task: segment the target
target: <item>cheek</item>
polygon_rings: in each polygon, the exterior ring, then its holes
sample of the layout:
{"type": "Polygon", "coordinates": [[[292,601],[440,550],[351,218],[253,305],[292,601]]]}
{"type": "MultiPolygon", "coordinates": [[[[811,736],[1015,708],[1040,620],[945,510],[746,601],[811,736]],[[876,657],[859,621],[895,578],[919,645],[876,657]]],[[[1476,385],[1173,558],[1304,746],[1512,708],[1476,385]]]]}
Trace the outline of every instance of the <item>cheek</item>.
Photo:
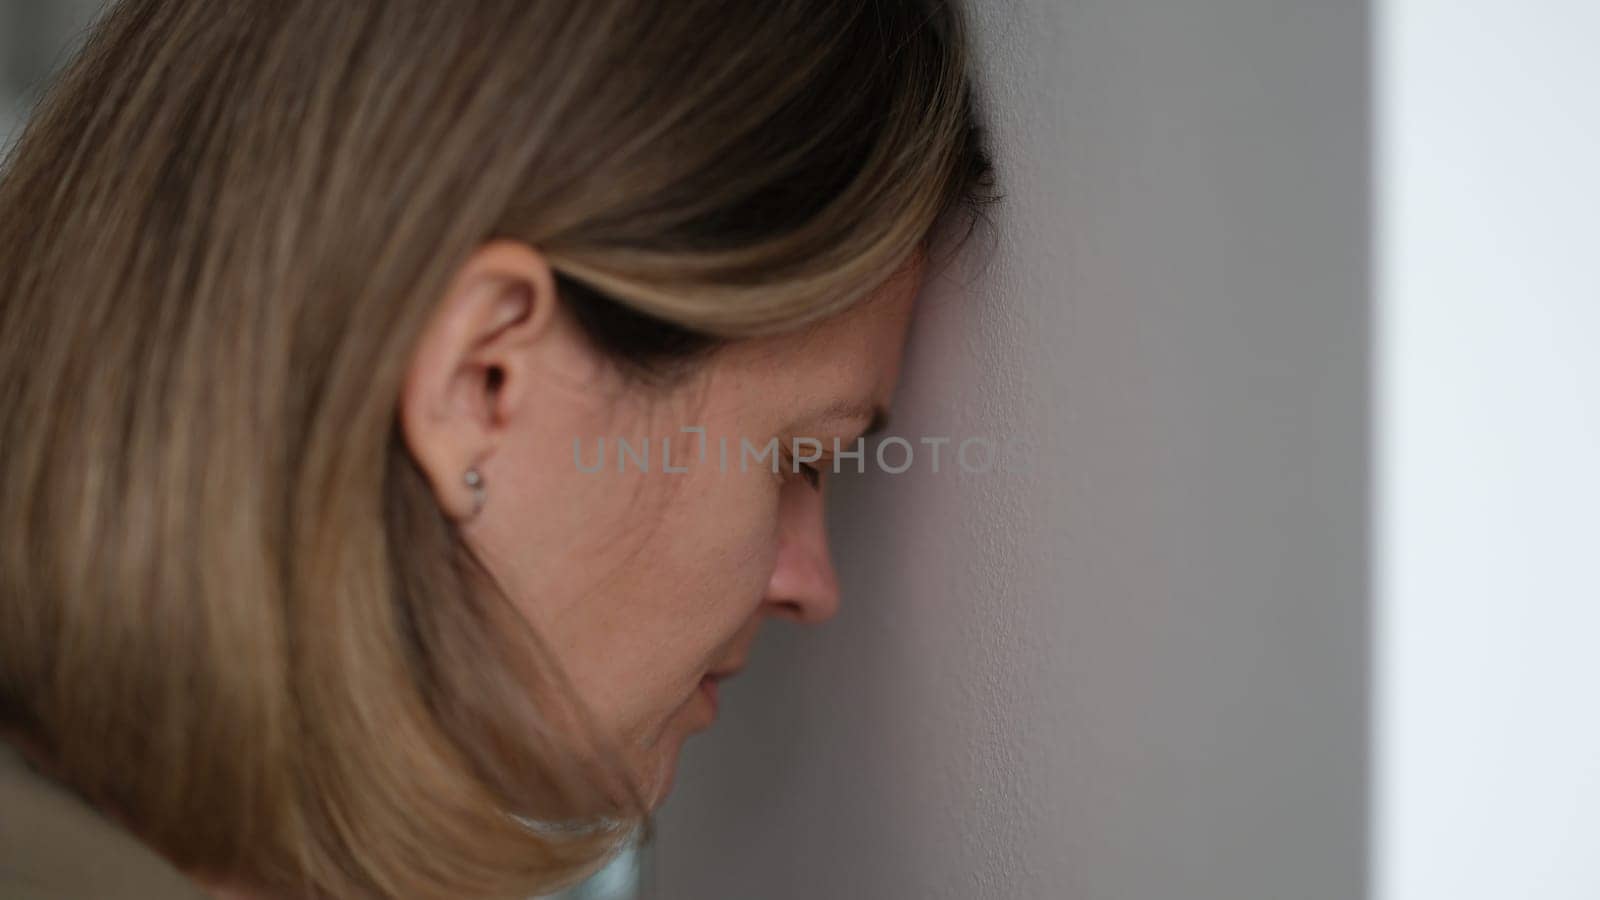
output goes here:
{"type": "MultiPolygon", "coordinates": [[[[565,558],[583,578],[573,586],[567,614],[552,624],[554,643],[569,650],[569,670],[601,716],[642,744],[652,742],[694,696],[699,680],[708,668],[725,661],[758,610],[775,562],[777,490],[770,472],[719,471],[715,465],[674,475],[654,471],[626,480],[625,517],[611,528],[587,529],[581,549],[565,558]]],[[[594,490],[613,489],[597,483],[594,490]]]]}
{"type": "Polygon", "coordinates": [[[776,554],[777,494],[769,473],[717,472],[713,466],[707,472],[682,475],[665,500],[655,551],[644,553],[653,563],[640,569],[644,584],[654,586],[660,613],[694,633],[685,636],[684,649],[701,665],[758,610],[776,554]]]}

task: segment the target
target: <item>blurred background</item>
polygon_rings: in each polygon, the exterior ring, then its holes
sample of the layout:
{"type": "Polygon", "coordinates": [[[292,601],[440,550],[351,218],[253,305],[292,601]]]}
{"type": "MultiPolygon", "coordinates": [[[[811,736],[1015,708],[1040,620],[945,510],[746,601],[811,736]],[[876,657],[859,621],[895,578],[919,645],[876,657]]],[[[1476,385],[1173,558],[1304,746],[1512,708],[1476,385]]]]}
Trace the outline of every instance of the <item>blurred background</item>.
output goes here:
{"type": "Polygon", "coordinates": [[[79,36],[100,6],[99,0],[0,0],[0,148],[8,146],[15,131],[50,75],[77,45],[79,36]]]}

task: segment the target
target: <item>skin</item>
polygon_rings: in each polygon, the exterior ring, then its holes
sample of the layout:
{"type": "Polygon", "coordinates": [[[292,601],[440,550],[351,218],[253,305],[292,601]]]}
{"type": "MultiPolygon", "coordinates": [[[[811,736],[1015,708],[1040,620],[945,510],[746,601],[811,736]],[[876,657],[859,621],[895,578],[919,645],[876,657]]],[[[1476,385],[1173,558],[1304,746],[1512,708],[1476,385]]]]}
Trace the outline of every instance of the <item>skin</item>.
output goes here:
{"type": "Polygon", "coordinates": [[[682,380],[663,387],[637,383],[589,345],[557,297],[550,268],[537,249],[500,240],[483,246],[462,266],[420,339],[399,401],[403,434],[439,499],[521,611],[552,648],[601,726],[619,737],[637,779],[657,805],[667,797],[683,740],[711,725],[715,709],[699,686],[706,674],[745,666],[759,627],[770,618],[815,626],[836,615],[839,591],[824,529],[825,474],[814,481],[785,458],[778,474],[752,458],[741,472],[740,440],[758,449],[775,437],[785,448],[797,436],[848,449],[891,402],[924,265],[919,255],[860,305],[803,331],[728,344],[682,380]],[[618,466],[617,438],[650,448],[649,472],[618,466]],[[475,467],[483,478],[487,501],[478,513],[463,474],[475,467]],[[708,453],[701,462],[697,437],[679,430],[690,425],[706,428],[708,453]],[[662,472],[664,438],[671,438],[671,464],[688,472],[662,472]],[[582,472],[577,462],[592,467],[603,445],[606,465],[600,472],[582,472]],[[718,438],[728,441],[728,466],[719,465],[718,438]]]}

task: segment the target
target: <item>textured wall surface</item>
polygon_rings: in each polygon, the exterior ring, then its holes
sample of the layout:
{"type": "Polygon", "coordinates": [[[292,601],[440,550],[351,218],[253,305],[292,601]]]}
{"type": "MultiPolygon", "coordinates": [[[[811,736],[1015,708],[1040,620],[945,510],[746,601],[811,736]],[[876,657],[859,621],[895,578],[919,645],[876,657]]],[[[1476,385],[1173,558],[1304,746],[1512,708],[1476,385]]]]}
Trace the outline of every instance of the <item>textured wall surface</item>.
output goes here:
{"type": "Polygon", "coordinates": [[[976,4],[986,99],[1007,194],[991,248],[927,289],[891,431],[908,436],[1012,435],[1035,447],[1031,473],[867,475],[834,482],[832,519],[845,596],[841,615],[819,631],[771,625],[746,676],[725,686],[722,721],[689,743],[657,853],[660,896],[673,899],[1068,898],[1075,900],[1351,900],[1364,890],[1366,798],[1367,44],[1365,4],[1324,0],[993,0],[976,4]]]}

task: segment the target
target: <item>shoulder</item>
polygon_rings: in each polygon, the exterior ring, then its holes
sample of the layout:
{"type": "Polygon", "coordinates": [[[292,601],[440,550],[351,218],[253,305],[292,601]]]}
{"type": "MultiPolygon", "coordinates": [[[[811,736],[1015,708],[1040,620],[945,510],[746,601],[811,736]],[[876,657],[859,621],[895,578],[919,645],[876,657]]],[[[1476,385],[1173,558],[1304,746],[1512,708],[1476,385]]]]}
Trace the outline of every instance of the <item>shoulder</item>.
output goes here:
{"type": "Polygon", "coordinates": [[[60,784],[36,770],[13,744],[0,738],[0,900],[28,900],[63,897],[204,899],[205,895],[167,861],[60,784]]]}

